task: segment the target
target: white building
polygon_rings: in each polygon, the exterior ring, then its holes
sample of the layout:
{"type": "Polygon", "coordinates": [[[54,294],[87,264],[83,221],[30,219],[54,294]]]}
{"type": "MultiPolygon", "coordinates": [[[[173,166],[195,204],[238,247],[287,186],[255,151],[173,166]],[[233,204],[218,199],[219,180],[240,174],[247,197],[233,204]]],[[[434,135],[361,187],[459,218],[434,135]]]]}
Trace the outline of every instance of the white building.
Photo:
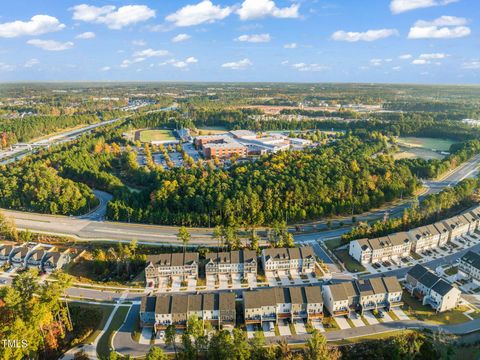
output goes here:
{"type": "Polygon", "coordinates": [[[302,274],[314,272],[315,268],[316,260],[312,246],[303,246],[305,247],[293,248],[270,248],[262,250],[262,264],[265,272],[272,271],[285,271],[289,272],[295,270],[302,274]]]}
{"type": "Polygon", "coordinates": [[[392,235],[371,239],[360,239],[351,241],[349,245],[349,254],[355,259],[362,264],[367,264],[399,259],[403,257],[409,256],[412,242],[410,238],[406,232],[402,232],[391,234],[392,235]]]}
{"type": "Polygon", "coordinates": [[[459,273],[465,277],[471,280],[480,285],[480,254],[469,250],[466,254],[461,257],[458,268],[459,273]]]}

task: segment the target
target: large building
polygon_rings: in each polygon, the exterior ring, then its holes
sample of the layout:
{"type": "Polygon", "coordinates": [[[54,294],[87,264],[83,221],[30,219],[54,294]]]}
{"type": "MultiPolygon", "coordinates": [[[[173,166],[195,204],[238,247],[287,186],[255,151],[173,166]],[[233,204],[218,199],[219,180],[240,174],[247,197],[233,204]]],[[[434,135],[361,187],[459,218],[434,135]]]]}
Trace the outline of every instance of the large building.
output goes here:
{"type": "Polygon", "coordinates": [[[480,285],[480,254],[469,250],[466,254],[461,257],[458,268],[460,274],[480,285]]]}
{"type": "Polygon", "coordinates": [[[332,316],[339,316],[344,315],[349,316],[353,313],[362,313],[367,310],[390,309],[401,306],[403,304],[401,300],[402,296],[402,289],[396,277],[378,277],[362,280],[355,280],[351,282],[344,282],[336,284],[323,286],[322,291],[325,307],[332,316]]]}
{"type": "Polygon", "coordinates": [[[303,246],[305,247],[291,248],[270,248],[262,250],[262,264],[265,272],[274,271],[297,271],[302,274],[310,273],[315,271],[316,259],[312,246],[303,246]]]}
{"type": "Polygon", "coordinates": [[[146,296],[142,298],[140,309],[140,318],[142,326],[152,326],[156,331],[166,329],[169,325],[173,325],[178,328],[185,328],[188,320],[192,315],[205,322],[208,322],[217,327],[234,326],[236,318],[235,297],[235,293],[218,293],[216,294],[178,295],[168,295],[146,296]]]}
{"type": "Polygon", "coordinates": [[[257,272],[257,253],[253,250],[235,250],[237,251],[223,252],[217,252],[207,253],[205,257],[206,257],[205,271],[206,275],[232,274],[239,274],[245,279],[249,273],[256,276],[257,272]]]}
{"type": "Polygon", "coordinates": [[[421,301],[423,305],[429,305],[438,312],[442,312],[453,309],[458,305],[460,298],[461,291],[423,266],[418,264],[417,264],[407,272],[406,279],[406,286],[410,293],[421,301]]]}
{"type": "Polygon", "coordinates": [[[244,320],[246,324],[262,324],[265,322],[271,322],[276,323],[280,320],[286,320],[293,321],[297,319],[302,319],[311,320],[323,318],[323,301],[320,286],[313,286],[309,287],[297,287],[275,288],[262,289],[253,291],[243,291],[244,313],[244,320]]]}
{"type": "Polygon", "coordinates": [[[412,242],[410,238],[406,232],[402,232],[391,234],[392,235],[371,239],[360,239],[351,241],[349,247],[349,254],[355,259],[362,264],[368,264],[398,259],[404,257],[409,256],[412,242]]]}
{"type": "Polygon", "coordinates": [[[231,137],[227,135],[211,135],[209,136],[200,136],[195,138],[195,146],[200,150],[202,150],[203,154],[206,159],[210,159],[214,158],[225,159],[229,158],[235,155],[239,157],[247,157],[247,147],[237,141],[231,137]]]}
{"type": "Polygon", "coordinates": [[[145,270],[145,274],[147,287],[154,288],[158,287],[161,282],[160,278],[165,277],[179,276],[183,278],[190,277],[198,278],[199,253],[187,252],[185,253],[171,253],[147,256],[147,264],[145,270]]]}

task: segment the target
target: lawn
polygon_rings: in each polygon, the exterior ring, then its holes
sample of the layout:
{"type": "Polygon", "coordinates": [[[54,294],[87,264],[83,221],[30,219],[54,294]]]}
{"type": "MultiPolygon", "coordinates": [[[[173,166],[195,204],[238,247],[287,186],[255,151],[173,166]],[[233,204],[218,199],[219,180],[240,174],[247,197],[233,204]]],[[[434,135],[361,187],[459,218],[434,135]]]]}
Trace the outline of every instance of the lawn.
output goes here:
{"type": "Polygon", "coordinates": [[[422,256],[414,252],[410,252],[410,255],[413,259],[418,260],[422,259],[422,256]]]}
{"type": "Polygon", "coordinates": [[[402,299],[404,302],[403,310],[409,317],[418,319],[419,320],[434,324],[447,324],[452,325],[469,321],[471,320],[462,313],[470,309],[464,306],[460,306],[453,310],[441,313],[437,313],[430,307],[426,305],[422,305],[420,301],[412,296],[408,293],[404,291],[402,299]]]}
{"type": "Polygon", "coordinates": [[[176,138],[171,130],[141,130],[139,134],[139,140],[144,143],[148,142],[157,141],[165,141],[176,140],[176,138]]]}
{"type": "Polygon", "coordinates": [[[398,331],[392,331],[381,333],[376,333],[376,334],[353,338],[336,341],[329,342],[329,345],[347,345],[349,344],[372,340],[377,340],[388,339],[390,338],[399,336],[400,334],[405,335],[413,332],[415,331],[409,330],[400,330],[398,331]]]}
{"type": "Polygon", "coordinates": [[[334,253],[337,257],[344,265],[346,269],[350,272],[361,272],[366,271],[366,268],[364,267],[354,259],[348,254],[348,250],[339,250],[334,252],[334,253]]]}
{"type": "Polygon", "coordinates": [[[324,241],[325,246],[332,251],[342,245],[343,245],[341,239],[342,238],[337,238],[335,239],[324,241]]]}
{"type": "Polygon", "coordinates": [[[119,330],[125,319],[129,311],[130,307],[126,306],[119,306],[114,316],[110,325],[106,331],[100,339],[98,343],[97,349],[97,353],[102,357],[108,357],[110,351],[112,338],[114,332],[119,330]]]}
{"type": "Polygon", "coordinates": [[[85,344],[93,342],[103,328],[114,307],[110,305],[101,305],[83,304],[72,301],[69,304],[70,311],[72,315],[72,320],[75,325],[72,336],[76,338],[73,345],[81,343],[85,344]],[[94,314],[94,318],[92,318],[92,314],[94,314]]]}
{"type": "Polygon", "coordinates": [[[445,274],[449,276],[450,276],[454,275],[458,273],[458,267],[456,266],[452,267],[451,267],[446,270],[445,269],[445,274]]]}
{"type": "Polygon", "coordinates": [[[399,145],[414,148],[421,148],[439,151],[449,151],[451,146],[457,142],[452,140],[446,139],[429,138],[415,137],[400,137],[397,141],[399,145]]]}

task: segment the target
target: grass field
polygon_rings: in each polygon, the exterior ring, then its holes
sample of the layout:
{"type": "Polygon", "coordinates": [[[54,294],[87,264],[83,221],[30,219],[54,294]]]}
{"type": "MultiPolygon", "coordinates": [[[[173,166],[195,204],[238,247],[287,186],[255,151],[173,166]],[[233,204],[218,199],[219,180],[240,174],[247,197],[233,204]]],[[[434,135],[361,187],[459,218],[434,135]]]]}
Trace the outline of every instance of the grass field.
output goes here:
{"type": "Polygon", "coordinates": [[[366,271],[366,268],[364,267],[359,263],[355,260],[348,254],[348,250],[339,250],[334,252],[335,254],[340,260],[344,265],[347,270],[351,272],[361,272],[366,271]]]}
{"type": "Polygon", "coordinates": [[[103,358],[108,357],[110,352],[111,342],[113,335],[113,333],[119,329],[123,323],[127,315],[129,310],[129,306],[120,306],[117,310],[111,322],[109,327],[100,339],[98,343],[97,350],[98,354],[103,358]]]}
{"type": "Polygon", "coordinates": [[[202,136],[207,135],[225,134],[228,130],[224,127],[220,126],[207,126],[205,127],[197,128],[198,135],[202,136]]]}
{"type": "Polygon", "coordinates": [[[139,140],[144,143],[154,141],[165,141],[176,140],[176,138],[171,130],[156,130],[150,129],[152,130],[143,130],[139,131],[139,140]]]}
{"type": "Polygon", "coordinates": [[[451,145],[455,144],[456,142],[452,140],[446,139],[427,138],[415,137],[399,137],[397,141],[399,145],[411,148],[420,148],[439,151],[449,151],[451,145]]]}

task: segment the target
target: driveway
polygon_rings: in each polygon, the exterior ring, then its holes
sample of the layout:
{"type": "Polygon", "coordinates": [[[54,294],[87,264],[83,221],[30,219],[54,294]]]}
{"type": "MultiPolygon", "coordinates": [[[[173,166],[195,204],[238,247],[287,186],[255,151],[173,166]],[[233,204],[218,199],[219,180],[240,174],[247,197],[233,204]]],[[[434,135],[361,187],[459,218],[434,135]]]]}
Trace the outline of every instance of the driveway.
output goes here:
{"type": "Polygon", "coordinates": [[[399,319],[400,320],[410,320],[410,318],[405,314],[403,310],[399,308],[394,308],[396,309],[392,309],[392,311],[399,319]]]}
{"type": "Polygon", "coordinates": [[[304,321],[302,320],[297,320],[294,322],[294,326],[296,334],[299,335],[306,334],[307,332],[304,321]]]}
{"type": "Polygon", "coordinates": [[[351,328],[351,327],[344,316],[337,316],[339,317],[334,317],[335,320],[340,329],[347,329],[351,328]]]}
{"type": "Polygon", "coordinates": [[[172,289],[171,287],[172,292],[175,291],[179,291],[181,286],[181,277],[175,276],[173,277],[172,278],[172,289]]]}
{"type": "Polygon", "coordinates": [[[215,276],[213,275],[207,275],[206,278],[206,288],[207,290],[211,290],[215,289],[215,276]]]}
{"type": "Polygon", "coordinates": [[[219,288],[222,289],[228,289],[228,275],[222,274],[220,274],[219,277],[219,288]]]}
{"type": "Polygon", "coordinates": [[[324,328],[321,320],[314,320],[310,323],[312,323],[313,328],[320,331],[321,332],[325,332],[325,330],[324,328]]]}
{"type": "Polygon", "coordinates": [[[392,322],[393,320],[389,314],[385,311],[383,310],[379,310],[380,313],[384,315],[383,316],[382,319],[384,323],[387,322],[392,322]]]}
{"type": "Polygon", "coordinates": [[[250,325],[246,325],[247,334],[247,338],[253,338],[256,330],[254,325],[248,324],[250,325]]]}
{"type": "Polygon", "coordinates": [[[290,328],[288,323],[284,320],[280,320],[278,323],[278,327],[280,335],[283,336],[290,336],[291,334],[290,328]]]}
{"type": "Polygon", "coordinates": [[[365,318],[370,325],[374,325],[379,323],[378,319],[375,317],[371,311],[365,311],[363,314],[365,318]]]}
{"type": "Polygon", "coordinates": [[[144,327],[142,330],[139,341],[140,344],[150,344],[150,341],[152,337],[153,332],[153,328],[149,327],[144,327]]]}
{"type": "Polygon", "coordinates": [[[354,314],[350,319],[354,325],[356,327],[360,327],[365,326],[365,324],[360,316],[356,314],[354,314]]]}
{"type": "Polygon", "coordinates": [[[241,275],[239,274],[232,274],[232,280],[233,288],[234,288],[238,289],[242,287],[241,280],[241,275]]]}
{"type": "Polygon", "coordinates": [[[265,337],[274,337],[275,335],[274,327],[273,326],[273,322],[265,322],[262,326],[263,332],[265,337]],[[272,324],[272,330],[269,330],[270,323],[272,324]]]}
{"type": "Polygon", "coordinates": [[[257,286],[257,280],[255,275],[253,274],[247,274],[247,276],[248,286],[252,288],[256,288],[257,286]]]}

